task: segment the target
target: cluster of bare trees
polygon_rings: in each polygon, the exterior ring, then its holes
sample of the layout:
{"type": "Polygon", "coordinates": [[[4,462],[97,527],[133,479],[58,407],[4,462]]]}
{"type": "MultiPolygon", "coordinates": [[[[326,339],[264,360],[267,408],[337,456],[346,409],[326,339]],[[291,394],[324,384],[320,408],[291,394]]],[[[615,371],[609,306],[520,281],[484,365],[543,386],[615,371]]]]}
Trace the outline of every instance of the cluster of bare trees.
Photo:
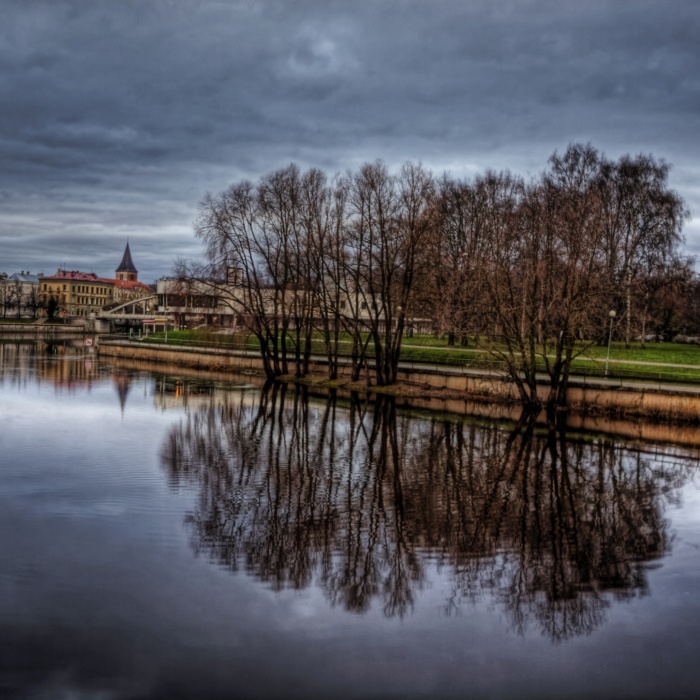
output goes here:
{"type": "Polygon", "coordinates": [[[681,230],[688,212],[682,199],[667,187],[668,166],[646,156],[609,161],[590,146],[573,145],[562,155],[554,153],[544,174],[528,183],[507,173],[488,173],[470,182],[456,182],[445,177],[440,184],[440,222],[432,268],[435,272],[435,291],[444,290],[440,330],[465,338],[482,334],[491,342],[491,349],[505,361],[524,403],[538,404],[535,373],[543,366],[551,382],[547,404],[564,403],[571,361],[584,347],[583,340],[595,341],[604,334],[609,310],[624,316],[625,342],[631,342],[634,318],[644,317],[651,296],[649,285],[690,266],[680,257],[681,230]]]}
{"type": "Polygon", "coordinates": [[[389,384],[395,382],[402,338],[414,308],[417,273],[435,229],[435,186],[431,175],[419,165],[407,163],[397,175],[391,175],[382,163],[364,164],[358,172],[330,181],[323,172],[314,169],[302,174],[294,164],[263,177],[255,186],[246,180],[202,202],[196,232],[206,242],[209,265],[206,276],[215,280],[233,274],[240,284],[231,294],[231,304],[242,308],[251,330],[257,336],[269,376],[307,373],[315,334],[320,334],[331,378],[336,378],[340,338],[350,339],[353,379],[358,379],[372,344],[376,383],[389,384]]]}
{"type": "Polygon", "coordinates": [[[308,373],[312,351],[326,353],[330,378],[337,377],[340,342],[350,343],[353,379],[358,379],[370,355],[377,385],[395,382],[403,337],[418,319],[429,320],[434,332],[463,343],[474,337],[504,363],[525,404],[539,404],[534,371],[544,368],[551,381],[547,404],[563,403],[571,363],[586,341],[600,342],[605,336],[609,311],[616,311],[626,343],[644,330],[654,304],[670,287],[691,276],[690,263],[681,256],[682,226],[689,213],[683,200],[668,187],[669,166],[646,155],[609,160],[590,146],[572,145],[562,154],[554,153],[542,175],[528,181],[509,173],[488,172],[469,181],[435,177],[420,165],[407,163],[394,175],[380,162],[362,165],[357,171],[330,179],[317,168],[303,173],[294,165],[262,177],[256,185],[246,180],[202,201],[195,232],[206,243],[207,267],[186,274],[222,282],[233,270],[238,284],[230,299],[258,338],[269,377],[308,373]]]}

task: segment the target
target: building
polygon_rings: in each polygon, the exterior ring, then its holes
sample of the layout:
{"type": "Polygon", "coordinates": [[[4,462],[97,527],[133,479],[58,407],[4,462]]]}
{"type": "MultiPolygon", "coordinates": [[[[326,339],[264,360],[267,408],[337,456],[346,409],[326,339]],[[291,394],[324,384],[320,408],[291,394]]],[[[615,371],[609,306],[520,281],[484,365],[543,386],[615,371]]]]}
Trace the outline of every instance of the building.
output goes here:
{"type": "Polygon", "coordinates": [[[116,269],[114,279],[98,277],[95,273],[59,269],[53,276],[33,275],[25,271],[11,275],[0,273],[0,314],[4,316],[28,316],[47,315],[50,299],[54,299],[56,306],[54,315],[58,317],[69,317],[88,318],[93,317],[106,307],[142,300],[141,310],[134,313],[151,314],[155,309],[155,286],[151,287],[138,280],[138,271],[135,267],[129,245],[127,241],[121,262],[116,269]]]}
{"type": "Polygon", "coordinates": [[[0,312],[3,316],[28,317],[37,317],[40,305],[39,285],[42,275],[32,275],[28,270],[9,275],[0,273],[0,312]]]}
{"type": "MultiPolygon", "coordinates": [[[[156,291],[155,288],[138,281],[138,272],[134,265],[128,241],[127,242],[122,260],[115,272],[115,279],[110,280],[114,285],[114,303],[118,304],[146,297],[155,295],[156,291]]],[[[155,308],[155,304],[149,304],[149,313],[155,308]]]]}
{"type": "Polygon", "coordinates": [[[184,280],[169,278],[161,278],[157,283],[157,292],[158,296],[157,309],[158,314],[171,319],[177,329],[189,328],[205,325],[211,325],[225,327],[234,327],[241,323],[236,297],[236,290],[232,290],[231,286],[203,280],[184,280]]]}
{"type": "Polygon", "coordinates": [[[127,241],[122,260],[116,271],[116,276],[117,280],[130,282],[138,280],[138,271],[135,267],[132,258],[128,241],[127,241]]]}
{"type": "MultiPolygon", "coordinates": [[[[303,290],[276,290],[271,287],[263,287],[249,294],[238,271],[232,269],[228,271],[226,282],[212,280],[163,278],[157,282],[158,302],[157,311],[159,315],[172,319],[176,329],[190,328],[201,326],[216,326],[234,330],[255,327],[256,323],[250,308],[256,305],[269,321],[277,312],[281,324],[283,313],[290,329],[294,328],[295,301],[300,309],[308,302],[303,290]]],[[[368,308],[371,298],[363,293],[342,295],[337,312],[346,326],[354,324],[366,329],[376,326],[383,333],[386,325],[383,313],[368,308]]],[[[432,320],[412,317],[406,320],[404,334],[427,333],[432,331],[432,320]]],[[[320,322],[320,307],[315,307],[301,313],[308,313],[320,322]]],[[[329,300],[325,308],[332,308],[333,301],[329,300]]]]}
{"type": "Polygon", "coordinates": [[[51,297],[55,299],[57,304],[56,315],[63,317],[89,317],[114,301],[114,281],[97,277],[94,273],[89,273],[77,271],[70,271],[59,269],[55,275],[41,278],[39,291],[40,303],[46,313],[51,297]]]}

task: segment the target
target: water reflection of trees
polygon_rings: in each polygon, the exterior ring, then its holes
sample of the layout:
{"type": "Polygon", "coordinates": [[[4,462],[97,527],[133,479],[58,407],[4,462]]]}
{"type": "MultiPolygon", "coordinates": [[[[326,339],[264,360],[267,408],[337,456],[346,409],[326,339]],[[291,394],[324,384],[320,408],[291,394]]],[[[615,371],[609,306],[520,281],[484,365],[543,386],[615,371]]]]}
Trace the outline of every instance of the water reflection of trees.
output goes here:
{"type": "Polygon", "coordinates": [[[663,515],[664,495],[682,484],[687,467],[682,458],[663,460],[598,439],[593,442],[569,441],[555,428],[541,436],[526,422],[507,432],[496,426],[477,426],[445,419],[420,419],[398,414],[390,398],[369,405],[356,399],[343,408],[331,398],[322,405],[309,404],[303,391],[274,386],[256,402],[215,405],[189,412],[169,436],[161,457],[173,484],[197,483],[200,499],[188,519],[195,548],[232,570],[243,569],[276,588],[320,585],[331,602],[361,613],[375,600],[381,600],[386,615],[403,615],[412,608],[414,594],[426,581],[428,562],[434,562],[453,582],[446,612],[457,611],[462,603],[492,596],[505,609],[514,628],[520,631],[533,624],[555,640],[590,631],[600,624],[609,601],[647,592],[646,566],[668,549],[668,526],[663,515]]]}

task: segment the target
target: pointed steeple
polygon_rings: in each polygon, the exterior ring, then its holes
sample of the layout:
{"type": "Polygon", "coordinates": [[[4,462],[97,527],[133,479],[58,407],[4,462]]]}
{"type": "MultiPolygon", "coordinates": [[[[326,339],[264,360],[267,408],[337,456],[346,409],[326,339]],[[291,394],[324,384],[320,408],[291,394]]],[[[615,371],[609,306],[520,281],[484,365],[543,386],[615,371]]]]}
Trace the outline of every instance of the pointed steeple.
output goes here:
{"type": "Polygon", "coordinates": [[[116,271],[117,279],[124,280],[137,280],[138,271],[136,269],[132,259],[128,239],[126,245],[122,260],[116,271]]]}

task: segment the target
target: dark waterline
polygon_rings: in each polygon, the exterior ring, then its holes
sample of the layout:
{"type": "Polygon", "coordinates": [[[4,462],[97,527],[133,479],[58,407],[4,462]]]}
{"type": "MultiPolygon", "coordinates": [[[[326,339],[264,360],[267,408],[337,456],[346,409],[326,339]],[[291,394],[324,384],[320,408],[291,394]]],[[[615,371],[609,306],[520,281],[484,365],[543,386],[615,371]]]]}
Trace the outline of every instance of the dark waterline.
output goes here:
{"type": "Polygon", "coordinates": [[[244,382],[207,382],[183,375],[150,373],[100,362],[76,340],[49,344],[0,344],[0,697],[73,698],[398,697],[600,697],[696,697],[700,692],[695,670],[700,624],[700,500],[696,450],[665,445],[622,443],[601,435],[567,435],[526,424],[510,426],[401,412],[391,400],[308,400],[303,391],[275,387],[265,392],[244,382]]]}

